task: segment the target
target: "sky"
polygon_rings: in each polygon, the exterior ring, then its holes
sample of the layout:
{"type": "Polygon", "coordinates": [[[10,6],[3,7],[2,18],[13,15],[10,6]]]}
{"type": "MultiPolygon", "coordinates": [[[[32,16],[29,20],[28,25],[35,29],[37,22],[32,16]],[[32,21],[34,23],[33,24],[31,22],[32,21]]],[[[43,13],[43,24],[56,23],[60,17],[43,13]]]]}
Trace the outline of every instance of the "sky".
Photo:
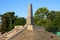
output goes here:
{"type": "Polygon", "coordinates": [[[32,4],[33,8],[33,15],[37,9],[43,7],[45,7],[50,10],[60,11],[60,0],[0,0],[0,14],[2,14],[6,12],[13,12],[11,11],[15,12],[15,16],[16,15],[19,17],[25,17],[26,19],[28,12],[28,5],[31,4],[32,4]]]}

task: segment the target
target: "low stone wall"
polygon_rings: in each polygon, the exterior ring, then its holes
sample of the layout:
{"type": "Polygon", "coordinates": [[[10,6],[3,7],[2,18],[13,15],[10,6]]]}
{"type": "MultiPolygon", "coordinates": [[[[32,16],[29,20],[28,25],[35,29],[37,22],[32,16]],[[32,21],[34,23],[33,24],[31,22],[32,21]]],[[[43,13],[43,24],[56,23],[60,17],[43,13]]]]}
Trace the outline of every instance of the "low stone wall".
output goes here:
{"type": "Polygon", "coordinates": [[[12,34],[14,35],[10,37],[5,40],[10,40],[23,31],[28,27],[26,26],[24,27],[20,30],[17,32],[15,33],[17,34],[12,34]]]}
{"type": "Polygon", "coordinates": [[[22,26],[15,26],[15,28],[22,29],[24,27],[22,26]]]}

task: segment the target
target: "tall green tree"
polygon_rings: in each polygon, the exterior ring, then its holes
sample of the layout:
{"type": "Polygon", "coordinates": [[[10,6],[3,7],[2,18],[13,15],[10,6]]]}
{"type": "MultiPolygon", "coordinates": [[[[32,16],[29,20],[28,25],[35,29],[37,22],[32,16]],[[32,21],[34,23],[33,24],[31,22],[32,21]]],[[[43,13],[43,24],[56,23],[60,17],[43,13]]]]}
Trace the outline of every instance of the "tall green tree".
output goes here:
{"type": "Polygon", "coordinates": [[[48,9],[44,7],[45,8],[38,8],[35,13],[34,15],[35,25],[43,26],[44,25],[43,22],[44,24],[47,16],[47,13],[50,11],[48,9]]]}
{"type": "Polygon", "coordinates": [[[7,15],[2,15],[2,21],[3,21],[1,26],[1,30],[2,34],[8,31],[9,21],[9,19],[7,15]]]}
{"type": "Polygon", "coordinates": [[[35,25],[44,26],[47,31],[51,32],[55,32],[60,31],[60,11],[50,11],[46,8],[40,8],[38,9],[37,9],[34,15],[34,17],[35,25]]]}
{"type": "MultiPolygon", "coordinates": [[[[47,18],[50,19],[51,23],[52,21],[51,26],[48,26],[48,28],[49,30],[47,31],[56,32],[60,29],[60,12],[56,11],[58,12],[54,11],[50,11],[47,18]]],[[[50,22],[49,21],[49,23],[50,23],[50,22]]]]}
{"type": "Polygon", "coordinates": [[[55,24],[54,24],[57,28],[58,26],[58,31],[60,31],[60,11],[56,11],[55,13],[55,17],[54,20],[55,24]]]}
{"type": "Polygon", "coordinates": [[[12,12],[7,12],[2,15],[2,20],[1,31],[3,33],[10,31],[12,28],[13,30],[14,24],[14,14],[16,13],[12,12]]]}

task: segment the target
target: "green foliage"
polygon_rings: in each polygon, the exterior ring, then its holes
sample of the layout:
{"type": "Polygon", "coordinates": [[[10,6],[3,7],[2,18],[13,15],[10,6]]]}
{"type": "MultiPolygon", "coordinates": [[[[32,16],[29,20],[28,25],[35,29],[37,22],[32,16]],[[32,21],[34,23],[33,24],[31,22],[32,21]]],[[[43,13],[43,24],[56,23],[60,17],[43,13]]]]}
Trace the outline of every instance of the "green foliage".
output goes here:
{"type": "Polygon", "coordinates": [[[60,31],[60,11],[50,11],[46,8],[41,8],[37,9],[37,10],[34,15],[34,17],[35,25],[42,26],[44,26],[47,31],[52,32],[60,31]]]}
{"type": "Polygon", "coordinates": [[[1,27],[2,34],[3,33],[5,33],[5,31],[8,31],[7,28],[8,30],[9,22],[8,23],[9,19],[7,15],[2,15],[2,22],[3,20],[1,27]],[[8,24],[8,25],[7,26],[7,24],[8,24]]]}
{"type": "Polygon", "coordinates": [[[15,23],[15,25],[25,25],[26,21],[27,20],[23,17],[18,17],[20,18],[16,18],[15,23]]]}
{"type": "Polygon", "coordinates": [[[18,18],[18,16],[15,16],[15,12],[7,12],[2,15],[1,16],[2,23],[0,29],[0,30],[2,33],[2,34],[11,30],[15,27],[13,26],[20,25],[24,25],[26,23],[26,19],[23,17],[18,18]]]}
{"type": "Polygon", "coordinates": [[[49,18],[46,22],[46,25],[45,26],[47,31],[52,32],[56,32],[58,27],[57,28],[54,24],[54,22],[52,22],[49,18]]]}
{"type": "Polygon", "coordinates": [[[14,24],[14,15],[15,13],[14,12],[7,12],[3,14],[1,20],[2,20],[2,24],[1,24],[1,31],[3,33],[7,32],[12,29],[13,26],[9,24],[14,24]],[[9,27],[9,26],[11,26],[9,27]],[[11,27],[11,28],[10,28],[11,27]]]}
{"type": "Polygon", "coordinates": [[[37,9],[37,10],[34,15],[35,25],[38,24],[36,25],[43,26],[44,25],[46,20],[46,16],[49,11],[47,8],[41,8],[37,9]],[[44,19],[44,23],[43,21],[44,19]]]}

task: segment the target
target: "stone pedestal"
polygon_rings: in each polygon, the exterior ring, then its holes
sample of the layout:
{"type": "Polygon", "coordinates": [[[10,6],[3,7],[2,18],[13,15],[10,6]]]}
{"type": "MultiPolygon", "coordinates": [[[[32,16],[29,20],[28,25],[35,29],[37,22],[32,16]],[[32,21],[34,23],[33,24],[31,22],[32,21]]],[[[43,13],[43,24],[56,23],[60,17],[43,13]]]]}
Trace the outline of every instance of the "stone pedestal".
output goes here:
{"type": "Polygon", "coordinates": [[[33,25],[28,25],[27,29],[29,30],[33,30],[33,25]]]}

